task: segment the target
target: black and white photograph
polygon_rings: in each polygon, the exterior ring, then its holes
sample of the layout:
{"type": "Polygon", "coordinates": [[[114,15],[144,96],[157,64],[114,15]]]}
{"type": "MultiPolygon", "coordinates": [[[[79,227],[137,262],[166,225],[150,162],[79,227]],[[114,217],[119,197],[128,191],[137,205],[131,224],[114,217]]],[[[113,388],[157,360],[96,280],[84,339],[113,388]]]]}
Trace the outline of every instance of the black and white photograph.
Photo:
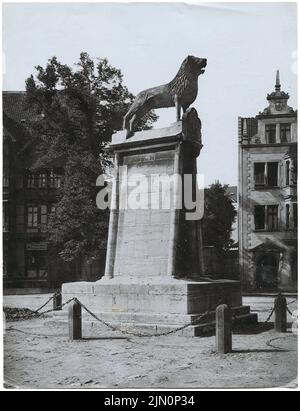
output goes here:
{"type": "Polygon", "coordinates": [[[200,391],[298,391],[298,153],[297,138],[298,46],[297,42],[298,2],[208,2],[50,1],[2,1],[2,234],[1,251],[3,279],[1,284],[2,372],[1,391],[100,391],[99,405],[111,407],[138,408],[179,407],[200,408],[200,391]]]}

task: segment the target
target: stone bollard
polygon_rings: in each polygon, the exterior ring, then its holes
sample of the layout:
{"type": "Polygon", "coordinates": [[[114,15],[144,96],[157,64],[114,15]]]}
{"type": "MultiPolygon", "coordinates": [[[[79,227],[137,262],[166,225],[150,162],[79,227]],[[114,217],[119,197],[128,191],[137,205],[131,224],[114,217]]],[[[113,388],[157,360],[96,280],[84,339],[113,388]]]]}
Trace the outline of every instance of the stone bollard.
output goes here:
{"type": "Polygon", "coordinates": [[[275,307],[274,305],[275,311],[275,331],[281,333],[286,333],[287,331],[287,301],[285,297],[280,293],[276,299],[275,300],[275,307]]]}
{"type": "Polygon", "coordinates": [[[60,292],[58,293],[54,296],[53,303],[53,309],[54,311],[58,311],[62,310],[62,295],[60,292]]]}
{"type": "Polygon", "coordinates": [[[226,354],[232,352],[232,314],[231,310],[228,306],[224,304],[217,307],[216,312],[216,351],[220,354],[226,354]]]}
{"type": "Polygon", "coordinates": [[[69,330],[69,340],[72,341],[78,340],[82,339],[82,311],[81,306],[78,301],[75,300],[70,303],[68,314],[69,330]]]}

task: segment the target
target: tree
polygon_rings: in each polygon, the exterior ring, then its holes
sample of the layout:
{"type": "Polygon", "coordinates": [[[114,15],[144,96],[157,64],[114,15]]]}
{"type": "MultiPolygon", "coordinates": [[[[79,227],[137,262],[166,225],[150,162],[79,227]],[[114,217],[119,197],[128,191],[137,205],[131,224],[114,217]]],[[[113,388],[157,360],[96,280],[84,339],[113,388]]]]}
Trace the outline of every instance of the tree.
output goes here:
{"type": "MultiPolygon", "coordinates": [[[[123,117],[134,97],[123,84],[122,72],[110,65],[106,59],[100,59],[96,64],[87,53],[81,53],[79,61],[74,68],[60,63],[55,56],[50,59],[45,68],[38,66],[36,76],[31,75],[26,82],[26,102],[38,114],[30,125],[36,148],[33,169],[61,167],[64,169],[64,179],[57,204],[48,224],[49,241],[64,261],[80,263],[82,259],[94,259],[99,255],[99,251],[105,248],[109,213],[98,210],[96,206],[96,180],[111,164],[105,149],[113,133],[122,128],[123,117]]],[[[149,129],[158,116],[152,112],[139,123],[139,128],[149,129]]]]}
{"type": "Polygon", "coordinates": [[[219,250],[228,250],[234,243],[231,238],[232,226],[235,220],[237,213],[233,205],[232,199],[227,194],[228,185],[223,185],[217,181],[216,183],[211,185],[208,189],[205,190],[205,210],[203,224],[203,230],[204,244],[207,245],[214,246],[219,250]]]}

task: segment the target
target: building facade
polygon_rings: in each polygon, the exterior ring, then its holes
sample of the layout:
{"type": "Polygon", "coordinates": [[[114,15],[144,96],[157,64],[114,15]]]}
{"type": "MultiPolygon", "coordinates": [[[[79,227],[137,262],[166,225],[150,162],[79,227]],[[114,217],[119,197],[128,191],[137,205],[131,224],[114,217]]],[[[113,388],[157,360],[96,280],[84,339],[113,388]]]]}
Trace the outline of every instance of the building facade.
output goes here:
{"type": "Polygon", "coordinates": [[[297,291],[297,235],[298,217],[297,194],[297,112],[288,106],[289,95],[281,90],[279,72],[277,72],[275,91],[267,96],[269,106],[255,117],[249,118],[239,118],[239,245],[239,262],[241,278],[244,288],[250,290],[272,290],[297,291]]]}
{"type": "Polygon", "coordinates": [[[48,240],[47,226],[50,215],[54,211],[62,184],[64,171],[62,167],[35,170],[31,169],[35,159],[34,140],[30,134],[27,125],[37,114],[30,111],[26,106],[24,92],[3,92],[3,251],[3,272],[4,288],[56,288],[65,282],[81,280],[94,281],[102,276],[105,263],[105,256],[102,257],[102,261],[96,261],[92,265],[82,261],[80,268],[64,263],[50,246],[48,240]]]}

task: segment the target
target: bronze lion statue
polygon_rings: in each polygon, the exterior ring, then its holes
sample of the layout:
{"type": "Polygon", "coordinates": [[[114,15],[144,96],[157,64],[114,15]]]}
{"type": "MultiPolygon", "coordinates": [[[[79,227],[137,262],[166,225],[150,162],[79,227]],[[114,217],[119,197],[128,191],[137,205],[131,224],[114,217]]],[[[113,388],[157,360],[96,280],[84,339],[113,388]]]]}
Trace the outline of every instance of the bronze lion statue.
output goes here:
{"type": "Polygon", "coordinates": [[[134,134],[136,122],[152,109],[176,107],[177,117],[177,121],[179,121],[181,116],[181,107],[184,113],[195,100],[198,93],[198,76],[204,73],[207,63],[207,59],[203,58],[199,58],[192,56],[188,56],[183,62],[178,72],[173,80],[167,84],[145,90],[139,93],[124,118],[124,123],[123,128],[127,130],[127,138],[131,137],[134,134]]]}

